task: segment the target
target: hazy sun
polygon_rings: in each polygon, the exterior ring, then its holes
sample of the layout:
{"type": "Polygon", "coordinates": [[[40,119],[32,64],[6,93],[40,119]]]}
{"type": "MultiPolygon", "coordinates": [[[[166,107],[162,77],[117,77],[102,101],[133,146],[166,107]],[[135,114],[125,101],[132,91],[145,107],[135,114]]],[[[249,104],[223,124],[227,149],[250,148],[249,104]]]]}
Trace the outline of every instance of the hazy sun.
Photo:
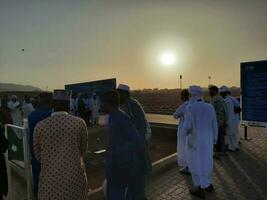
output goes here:
{"type": "Polygon", "coordinates": [[[169,52],[171,51],[167,51],[163,53],[162,54],[160,58],[160,61],[163,65],[168,66],[170,66],[174,64],[176,60],[176,58],[174,54],[175,53],[169,52]]]}

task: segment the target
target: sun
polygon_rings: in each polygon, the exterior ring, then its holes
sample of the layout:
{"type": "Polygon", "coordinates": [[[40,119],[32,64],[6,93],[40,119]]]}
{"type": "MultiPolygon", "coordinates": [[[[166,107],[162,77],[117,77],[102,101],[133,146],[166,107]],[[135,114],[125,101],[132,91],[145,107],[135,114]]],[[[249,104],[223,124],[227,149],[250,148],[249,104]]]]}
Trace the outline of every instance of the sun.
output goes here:
{"type": "Polygon", "coordinates": [[[167,51],[163,53],[162,54],[160,57],[160,62],[165,66],[170,66],[174,64],[176,60],[175,54],[173,52],[167,51]]]}

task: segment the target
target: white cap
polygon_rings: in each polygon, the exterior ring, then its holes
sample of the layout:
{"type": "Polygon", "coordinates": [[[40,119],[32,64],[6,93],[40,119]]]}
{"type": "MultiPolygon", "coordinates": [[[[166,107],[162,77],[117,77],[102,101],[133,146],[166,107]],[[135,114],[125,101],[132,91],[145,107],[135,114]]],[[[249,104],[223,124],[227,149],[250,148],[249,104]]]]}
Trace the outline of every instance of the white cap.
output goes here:
{"type": "Polygon", "coordinates": [[[193,85],[189,87],[189,93],[193,96],[197,96],[201,97],[202,96],[204,92],[200,86],[193,85]]]}
{"type": "Polygon", "coordinates": [[[221,86],[219,90],[219,92],[230,92],[230,89],[226,86],[221,86]]]}
{"type": "Polygon", "coordinates": [[[130,87],[129,86],[124,84],[120,84],[117,89],[122,90],[128,92],[130,92],[130,87]]]}

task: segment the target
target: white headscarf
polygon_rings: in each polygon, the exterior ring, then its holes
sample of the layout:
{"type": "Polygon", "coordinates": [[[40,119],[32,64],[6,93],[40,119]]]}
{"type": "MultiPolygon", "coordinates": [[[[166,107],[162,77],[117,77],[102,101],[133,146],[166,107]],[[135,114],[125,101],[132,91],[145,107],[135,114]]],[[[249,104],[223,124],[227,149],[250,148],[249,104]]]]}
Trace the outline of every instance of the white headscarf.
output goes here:
{"type": "Polygon", "coordinates": [[[200,86],[193,85],[189,87],[189,93],[191,94],[190,103],[195,102],[202,99],[203,94],[204,92],[200,86]]]}

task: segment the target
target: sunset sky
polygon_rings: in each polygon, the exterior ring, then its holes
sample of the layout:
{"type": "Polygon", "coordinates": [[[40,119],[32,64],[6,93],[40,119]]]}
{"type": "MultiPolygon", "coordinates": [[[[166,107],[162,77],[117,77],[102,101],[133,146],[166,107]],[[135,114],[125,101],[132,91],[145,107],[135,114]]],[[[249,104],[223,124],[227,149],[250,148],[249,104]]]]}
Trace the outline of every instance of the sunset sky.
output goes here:
{"type": "Polygon", "coordinates": [[[220,85],[239,86],[239,72],[240,62],[267,59],[267,0],[261,0],[168,0],[44,0],[0,0],[0,83],[16,83],[36,86],[45,89],[47,85],[51,90],[55,88],[63,88],[65,84],[116,77],[119,83],[128,83],[133,89],[142,88],[179,88],[178,76],[183,73],[184,87],[193,84],[208,85],[208,76],[212,76],[211,83],[220,85]],[[162,63],[162,56],[167,52],[174,57],[171,63],[162,63]]]}

